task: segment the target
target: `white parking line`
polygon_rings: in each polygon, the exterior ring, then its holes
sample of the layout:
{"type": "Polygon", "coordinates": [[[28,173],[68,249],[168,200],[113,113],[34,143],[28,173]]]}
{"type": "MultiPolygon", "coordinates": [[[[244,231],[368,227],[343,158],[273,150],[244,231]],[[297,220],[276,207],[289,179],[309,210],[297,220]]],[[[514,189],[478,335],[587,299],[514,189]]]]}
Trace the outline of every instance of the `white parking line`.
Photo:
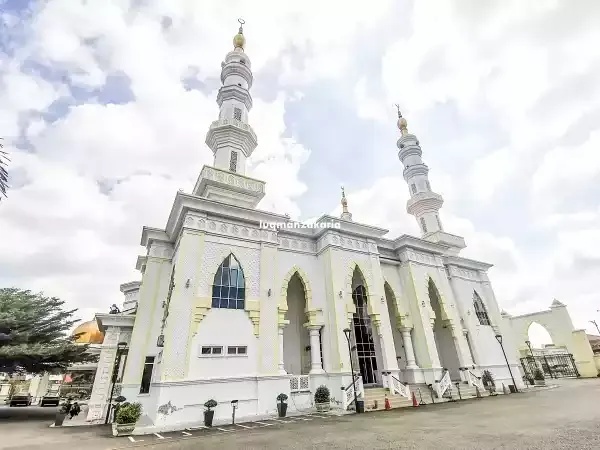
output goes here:
{"type": "Polygon", "coordinates": [[[295,416],[294,415],[293,419],[298,420],[310,421],[314,419],[311,418],[308,418],[295,416]]]}
{"type": "Polygon", "coordinates": [[[240,424],[236,424],[237,426],[247,429],[251,429],[256,427],[250,426],[248,426],[240,424]]]}
{"type": "Polygon", "coordinates": [[[258,422],[254,422],[261,425],[265,427],[268,426],[273,426],[274,424],[267,423],[261,422],[260,422],[256,421],[258,422]]]}
{"type": "Polygon", "coordinates": [[[214,427],[218,430],[225,432],[231,432],[234,430],[220,428],[218,427],[214,427]]]}
{"type": "Polygon", "coordinates": [[[165,437],[161,435],[158,433],[152,433],[160,439],[166,439],[171,437],[165,437]]]}
{"type": "Polygon", "coordinates": [[[311,417],[326,418],[332,417],[330,416],[320,415],[314,414],[310,414],[311,417]]]}
{"type": "Polygon", "coordinates": [[[129,440],[134,443],[137,442],[143,442],[143,440],[139,439],[141,440],[137,440],[132,437],[133,436],[128,436],[129,440]]]}
{"type": "Polygon", "coordinates": [[[192,434],[185,431],[182,431],[182,434],[185,436],[192,436],[192,434]]]}
{"type": "Polygon", "coordinates": [[[191,431],[199,430],[207,428],[208,427],[203,426],[199,426],[197,427],[190,427],[186,428],[186,430],[191,431]]]}
{"type": "Polygon", "coordinates": [[[293,423],[294,421],[295,420],[290,420],[286,421],[277,419],[268,419],[270,420],[282,423],[293,423]]]}

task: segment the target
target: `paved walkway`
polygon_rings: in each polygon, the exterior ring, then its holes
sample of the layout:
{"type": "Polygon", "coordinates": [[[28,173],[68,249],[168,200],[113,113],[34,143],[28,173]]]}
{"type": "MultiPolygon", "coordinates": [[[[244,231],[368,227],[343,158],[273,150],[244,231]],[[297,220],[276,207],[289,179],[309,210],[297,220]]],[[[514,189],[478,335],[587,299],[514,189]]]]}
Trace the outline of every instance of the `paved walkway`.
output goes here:
{"type": "Polygon", "coordinates": [[[47,421],[43,427],[36,422],[29,422],[30,429],[27,433],[23,427],[18,431],[0,421],[0,447],[4,450],[35,450],[61,448],[83,448],[87,450],[132,449],[138,448],[164,450],[187,449],[251,450],[310,449],[414,449],[425,450],[548,449],[600,450],[600,379],[560,381],[560,388],[504,396],[433,405],[423,407],[343,416],[307,415],[302,417],[223,426],[210,429],[198,429],[129,438],[113,438],[108,436],[110,429],[105,427],[85,427],[47,428],[47,421]]]}

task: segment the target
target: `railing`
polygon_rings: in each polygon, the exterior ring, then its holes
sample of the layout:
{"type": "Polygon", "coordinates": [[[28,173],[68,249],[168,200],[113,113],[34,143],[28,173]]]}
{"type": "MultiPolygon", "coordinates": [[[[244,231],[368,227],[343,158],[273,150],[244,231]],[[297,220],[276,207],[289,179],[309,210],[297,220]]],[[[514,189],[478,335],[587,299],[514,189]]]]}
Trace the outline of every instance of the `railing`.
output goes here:
{"type": "Polygon", "coordinates": [[[356,374],[353,377],[353,381],[347,386],[341,388],[342,392],[342,404],[343,410],[347,410],[350,405],[354,402],[355,398],[355,387],[356,389],[356,398],[363,398],[364,394],[362,379],[360,375],[356,374]]]}
{"type": "Polygon", "coordinates": [[[310,392],[309,375],[291,375],[290,378],[290,393],[310,392]]]}
{"type": "Polygon", "coordinates": [[[395,395],[397,394],[410,399],[410,390],[408,384],[404,384],[397,378],[393,375],[389,373],[389,386],[391,393],[395,395]]]}
{"type": "Polygon", "coordinates": [[[435,388],[438,398],[442,398],[445,392],[449,389],[451,385],[451,381],[449,373],[450,372],[446,370],[444,374],[441,379],[437,382],[436,383],[435,388]]]}
{"type": "Polygon", "coordinates": [[[484,387],[482,382],[481,377],[479,377],[469,370],[467,370],[467,379],[469,384],[480,389],[480,391],[484,391],[484,387]]]}

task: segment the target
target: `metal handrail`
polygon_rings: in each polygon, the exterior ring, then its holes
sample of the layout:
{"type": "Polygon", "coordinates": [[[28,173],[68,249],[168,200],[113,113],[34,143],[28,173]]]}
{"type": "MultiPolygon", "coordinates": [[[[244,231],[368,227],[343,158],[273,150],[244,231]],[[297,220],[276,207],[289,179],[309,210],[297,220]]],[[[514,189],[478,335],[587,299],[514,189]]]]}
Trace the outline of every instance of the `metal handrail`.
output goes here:
{"type": "Polygon", "coordinates": [[[347,390],[351,387],[355,385],[355,382],[359,379],[359,375],[358,374],[354,374],[353,377],[353,381],[346,387],[341,389],[346,390],[347,390]]]}

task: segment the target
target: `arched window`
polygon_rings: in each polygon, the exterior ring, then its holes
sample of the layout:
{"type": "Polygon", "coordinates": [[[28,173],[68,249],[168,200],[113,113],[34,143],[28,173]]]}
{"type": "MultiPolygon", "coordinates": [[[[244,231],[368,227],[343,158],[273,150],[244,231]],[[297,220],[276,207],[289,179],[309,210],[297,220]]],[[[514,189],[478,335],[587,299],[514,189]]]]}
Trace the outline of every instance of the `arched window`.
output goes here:
{"type": "Polygon", "coordinates": [[[244,309],[245,289],[245,284],[243,271],[239,263],[231,253],[219,267],[215,275],[214,279],[212,297],[212,308],[244,309]]]}
{"type": "Polygon", "coordinates": [[[474,301],[473,299],[474,309],[480,324],[483,325],[492,325],[490,320],[485,306],[482,300],[478,294],[474,291],[474,301]]]}
{"type": "Polygon", "coordinates": [[[426,233],[428,232],[425,220],[422,216],[420,219],[420,222],[422,229],[423,232],[426,233]]]}

